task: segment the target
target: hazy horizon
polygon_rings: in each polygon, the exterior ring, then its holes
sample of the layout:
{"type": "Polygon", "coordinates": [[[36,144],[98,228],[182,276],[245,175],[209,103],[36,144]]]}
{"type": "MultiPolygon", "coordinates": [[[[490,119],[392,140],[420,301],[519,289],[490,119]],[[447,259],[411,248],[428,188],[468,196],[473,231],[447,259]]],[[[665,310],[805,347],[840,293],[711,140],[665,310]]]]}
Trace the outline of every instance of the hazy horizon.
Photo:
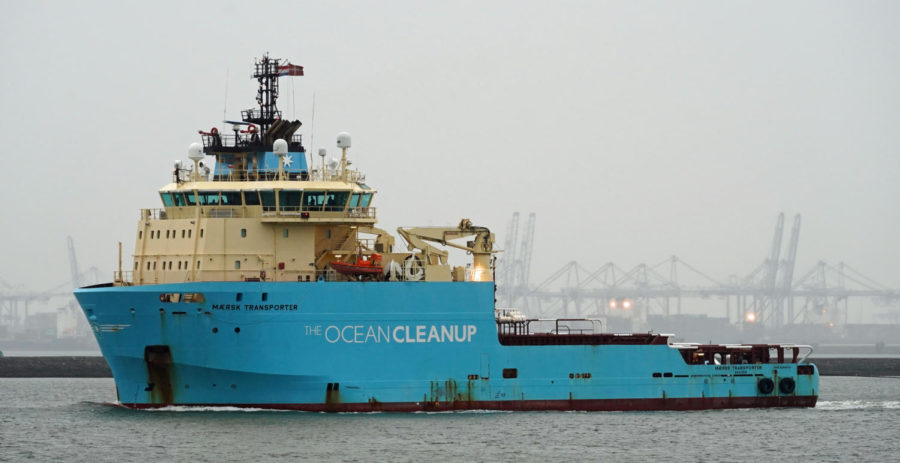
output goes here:
{"type": "Polygon", "coordinates": [[[768,255],[777,213],[786,212],[785,244],[795,212],[803,215],[796,274],[800,275],[819,261],[842,262],[889,287],[900,288],[900,212],[896,206],[900,176],[896,129],[900,124],[900,33],[895,25],[900,6],[897,2],[450,2],[243,3],[223,2],[130,4],[7,2],[2,24],[2,74],[0,134],[7,145],[1,180],[6,208],[0,243],[2,280],[36,292],[70,280],[65,236],[73,236],[81,269],[97,266],[108,281],[117,264],[116,242],[123,241],[126,269],[130,264],[139,209],[161,207],[157,190],[170,181],[172,161],[184,158],[199,129],[222,128],[223,109],[231,119],[254,104],[255,84],[249,77],[252,60],[265,52],[304,66],[307,76],[282,80],[281,110],[304,123],[301,132],[308,152],[324,145],[335,156],[334,139],[341,130],[353,134],[351,158],[375,189],[380,227],[455,224],[464,216],[495,231],[501,248],[511,213],[537,213],[532,282],[537,283],[571,260],[593,269],[611,261],[627,268],[677,255],[715,278],[749,274],[768,255]],[[279,12],[255,24],[250,12],[279,12]]]}

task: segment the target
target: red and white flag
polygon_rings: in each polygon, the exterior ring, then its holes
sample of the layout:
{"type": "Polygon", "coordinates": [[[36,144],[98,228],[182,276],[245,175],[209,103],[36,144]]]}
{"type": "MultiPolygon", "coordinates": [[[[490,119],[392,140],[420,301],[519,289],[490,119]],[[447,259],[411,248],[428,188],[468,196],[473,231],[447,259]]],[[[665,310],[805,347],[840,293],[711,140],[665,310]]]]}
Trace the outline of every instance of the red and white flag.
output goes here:
{"type": "Polygon", "coordinates": [[[289,62],[286,62],[282,65],[278,66],[278,76],[304,76],[303,67],[304,66],[294,65],[289,62]]]}

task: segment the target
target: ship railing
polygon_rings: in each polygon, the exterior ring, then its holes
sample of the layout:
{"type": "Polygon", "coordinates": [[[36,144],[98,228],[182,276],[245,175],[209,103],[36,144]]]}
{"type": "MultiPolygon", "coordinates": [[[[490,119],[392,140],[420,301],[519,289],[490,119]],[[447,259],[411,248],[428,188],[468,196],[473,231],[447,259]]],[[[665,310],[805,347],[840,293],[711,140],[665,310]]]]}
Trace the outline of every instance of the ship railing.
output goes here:
{"type": "MultiPolygon", "coordinates": [[[[200,208],[200,216],[214,218],[242,218],[248,215],[243,207],[202,205],[200,208]]],[[[183,208],[176,208],[174,214],[168,214],[165,209],[142,209],[142,219],[147,220],[163,220],[187,217],[184,212],[183,208]]],[[[184,206],[190,209],[190,217],[195,216],[193,211],[196,206],[184,206]]]]}
{"type": "Polygon", "coordinates": [[[134,272],[129,270],[130,271],[114,271],[113,280],[116,284],[119,284],[123,286],[129,286],[133,285],[134,277],[134,272]]]}
{"type": "Polygon", "coordinates": [[[580,318],[540,319],[530,319],[522,320],[517,318],[500,316],[497,320],[498,328],[501,335],[523,335],[542,334],[565,335],[582,335],[602,333],[602,319],[580,318]]]}
{"type": "MultiPolygon", "coordinates": [[[[212,153],[220,150],[234,152],[243,150],[252,151],[271,151],[271,145],[265,147],[262,142],[262,138],[258,133],[254,133],[230,135],[221,133],[201,132],[201,138],[204,149],[212,153]]],[[[296,134],[289,139],[289,150],[294,151],[302,150],[302,135],[296,134]]]]}
{"type": "Polygon", "coordinates": [[[364,208],[360,207],[345,209],[344,206],[330,206],[318,207],[314,209],[302,206],[262,206],[262,217],[280,217],[321,218],[333,218],[337,219],[344,218],[376,218],[376,210],[373,206],[364,208]]]}
{"type": "Polygon", "coordinates": [[[141,220],[165,220],[167,217],[167,213],[165,209],[159,208],[155,208],[151,209],[141,209],[141,220]]]}
{"type": "Polygon", "coordinates": [[[779,364],[788,363],[801,364],[805,363],[813,350],[812,346],[792,344],[711,344],[689,343],[672,343],[671,347],[678,349],[687,364],[711,364],[715,365],[730,364],[779,364]]]}
{"type": "Polygon", "coordinates": [[[242,119],[246,121],[257,120],[282,119],[282,110],[254,109],[249,109],[247,110],[242,110],[241,113],[242,119]]]}
{"type": "Polygon", "coordinates": [[[276,168],[257,169],[253,170],[230,168],[222,168],[211,176],[212,181],[246,181],[250,182],[257,181],[275,181],[279,180],[292,181],[306,181],[311,179],[307,171],[294,171],[286,170],[283,177],[279,178],[277,166],[276,168]]]}

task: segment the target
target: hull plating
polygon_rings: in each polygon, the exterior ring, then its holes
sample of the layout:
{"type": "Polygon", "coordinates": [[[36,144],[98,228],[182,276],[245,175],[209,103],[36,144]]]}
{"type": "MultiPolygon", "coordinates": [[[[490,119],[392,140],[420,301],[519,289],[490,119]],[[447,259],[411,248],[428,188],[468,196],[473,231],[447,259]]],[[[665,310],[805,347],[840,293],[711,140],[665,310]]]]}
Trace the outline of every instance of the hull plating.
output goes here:
{"type": "Polygon", "coordinates": [[[437,411],[471,409],[522,410],[676,410],[815,405],[819,373],[797,374],[797,364],[717,365],[687,365],[677,350],[666,345],[596,345],[506,346],[499,344],[493,313],[493,283],[345,283],[323,282],[319,283],[191,283],[133,287],[80,289],[76,293],[115,377],[120,402],[130,407],[147,408],[171,405],[220,405],[317,411],[437,411]],[[794,379],[794,391],[759,393],[758,380],[794,379]],[[160,302],[172,294],[203,294],[203,302],[160,302]]]}

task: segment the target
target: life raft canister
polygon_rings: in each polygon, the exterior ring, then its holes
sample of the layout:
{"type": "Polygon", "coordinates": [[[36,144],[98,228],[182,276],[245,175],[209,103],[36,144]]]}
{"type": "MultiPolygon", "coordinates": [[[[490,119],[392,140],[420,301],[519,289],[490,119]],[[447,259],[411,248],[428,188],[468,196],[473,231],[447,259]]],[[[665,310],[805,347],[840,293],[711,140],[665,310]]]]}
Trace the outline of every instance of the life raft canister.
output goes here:
{"type": "Polygon", "coordinates": [[[796,384],[793,378],[786,377],[779,380],[779,391],[783,394],[791,394],[794,392],[796,384]]]}
{"type": "Polygon", "coordinates": [[[766,395],[772,393],[775,385],[772,379],[768,378],[763,378],[758,381],[757,387],[760,393],[766,395]]]}

